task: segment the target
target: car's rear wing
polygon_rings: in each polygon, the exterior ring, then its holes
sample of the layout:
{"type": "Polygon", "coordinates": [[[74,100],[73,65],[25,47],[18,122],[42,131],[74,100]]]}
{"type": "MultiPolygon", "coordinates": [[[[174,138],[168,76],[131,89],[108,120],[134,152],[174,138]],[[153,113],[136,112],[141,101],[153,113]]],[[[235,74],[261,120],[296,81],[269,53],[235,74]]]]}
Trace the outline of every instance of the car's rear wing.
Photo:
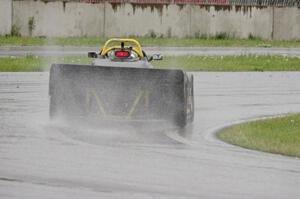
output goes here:
{"type": "Polygon", "coordinates": [[[185,79],[183,71],[179,70],[152,69],[140,68],[109,67],[82,65],[55,64],[51,66],[50,75],[50,86],[49,91],[51,99],[50,102],[50,112],[52,117],[59,115],[64,117],[75,116],[83,118],[92,118],[102,120],[163,120],[171,122],[176,122],[184,120],[186,111],[185,79]]]}

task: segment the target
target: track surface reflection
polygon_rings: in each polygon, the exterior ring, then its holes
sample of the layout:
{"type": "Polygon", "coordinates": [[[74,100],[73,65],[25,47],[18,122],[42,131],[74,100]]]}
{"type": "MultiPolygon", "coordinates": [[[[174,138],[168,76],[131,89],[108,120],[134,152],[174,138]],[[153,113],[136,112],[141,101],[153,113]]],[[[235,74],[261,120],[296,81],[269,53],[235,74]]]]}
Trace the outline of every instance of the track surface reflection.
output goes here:
{"type": "Polygon", "coordinates": [[[268,116],[300,111],[300,73],[278,73],[194,73],[195,79],[195,101],[196,113],[191,135],[185,136],[180,136],[181,132],[175,131],[167,131],[161,132],[139,129],[112,131],[104,129],[80,128],[49,122],[48,115],[48,73],[0,73],[0,198],[163,198],[297,198],[300,194],[300,159],[248,150],[224,143],[215,138],[215,131],[224,126],[240,121],[268,116]]]}

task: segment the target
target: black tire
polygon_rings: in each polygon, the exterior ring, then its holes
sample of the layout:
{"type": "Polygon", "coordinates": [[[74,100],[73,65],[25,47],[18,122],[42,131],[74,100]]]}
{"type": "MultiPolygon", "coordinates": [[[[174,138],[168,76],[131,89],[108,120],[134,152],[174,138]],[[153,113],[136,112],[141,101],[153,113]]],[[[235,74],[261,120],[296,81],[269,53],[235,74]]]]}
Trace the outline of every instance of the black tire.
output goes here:
{"type": "Polygon", "coordinates": [[[188,91],[189,82],[189,78],[187,74],[185,74],[186,77],[184,83],[184,93],[182,105],[181,109],[177,115],[175,119],[175,123],[178,127],[182,128],[186,126],[188,122],[187,113],[188,91]]]}
{"type": "Polygon", "coordinates": [[[56,75],[55,76],[56,69],[55,65],[53,65],[50,70],[49,87],[49,115],[50,119],[53,119],[57,114],[57,100],[55,96],[56,90],[56,81],[57,81],[55,77],[56,75]]]}
{"type": "Polygon", "coordinates": [[[187,123],[187,119],[186,114],[183,110],[182,112],[178,114],[175,121],[176,125],[177,126],[181,128],[185,127],[187,123]]]}
{"type": "Polygon", "coordinates": [[[191,90],[192,104],[191,102],[192,106],[190,120],[190,122],[193,122],[194,120],[194,109],[195,111],[194,106],[194,79],[193,74],[191,74],[189,79],[190,79],[189,83],[191,88],[191,90]]]}
{"type": "Polygon", "coordinates": [[[185,84],[184,99],[183,107],[181,111],[177,116],[176,121],[176,125],[182,128],[186,126],[188,123],[192,123],[194,120],[194,83],[194,79],[192,74],[188,75],[187,76],[187,83],[185,84]],[[191,112],[189,113],[187,113],[188,103],[188,99],[191,95],[191,112]],[[190,93],[189,91],[190,88],[190,93]]]}
{"type": "Polygon", "coordinates": [[[53,119],[55,116],[57,111],[56,110],[56,106],[54,101],[53,96],[50,96],[49,112],[50,119],[53,119]]]}

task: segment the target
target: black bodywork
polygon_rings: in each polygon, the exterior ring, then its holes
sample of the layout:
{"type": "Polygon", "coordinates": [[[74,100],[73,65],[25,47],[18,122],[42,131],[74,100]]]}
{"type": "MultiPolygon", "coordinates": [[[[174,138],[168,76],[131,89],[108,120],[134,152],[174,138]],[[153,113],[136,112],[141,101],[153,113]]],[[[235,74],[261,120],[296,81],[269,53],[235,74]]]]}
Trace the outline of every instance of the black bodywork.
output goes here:
{"type": "Polygon", "coordinates": [[[88,65],[53,64],[50,71],[49,96],[50,94],[50,118],[61,117],[65,119],[78,118],[83,121],[94,120],[101,122],[106,121],[138,121],[145,122],[158,121],[182,127],[193,121],[194,113],[193,76],[187,74],[181,70],[174,70],[143,68],[117,67],[112,67],[88,65]]]}

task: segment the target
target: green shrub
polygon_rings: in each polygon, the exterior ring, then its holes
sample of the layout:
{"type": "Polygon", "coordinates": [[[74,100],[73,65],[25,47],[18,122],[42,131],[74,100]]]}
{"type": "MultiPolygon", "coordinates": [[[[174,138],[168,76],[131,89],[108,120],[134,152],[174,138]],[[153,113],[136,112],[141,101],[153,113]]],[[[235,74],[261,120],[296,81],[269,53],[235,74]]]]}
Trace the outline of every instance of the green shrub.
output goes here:
{"type": "Polygon", "coordinates": [[[32,36],[32,33],[35,28],[35,21],[34,17],[30,17],[28,23],[28,25],[29,35],[32,36]]]}
{"type": "Polygon", "coordinates": [[[20,37],[21,36],[20,29],[21,29],[20,26],[19,26],[15,24],[13,24],[11,30],[10,36],[20,37]]]}
{"type": "Polygon", "coordinates": [[[218,40],[221,40],[230,39],[230,35],[228,33],[224,32],[219,32],[221,33],[217,33],[214,38],[218,40]]]}

